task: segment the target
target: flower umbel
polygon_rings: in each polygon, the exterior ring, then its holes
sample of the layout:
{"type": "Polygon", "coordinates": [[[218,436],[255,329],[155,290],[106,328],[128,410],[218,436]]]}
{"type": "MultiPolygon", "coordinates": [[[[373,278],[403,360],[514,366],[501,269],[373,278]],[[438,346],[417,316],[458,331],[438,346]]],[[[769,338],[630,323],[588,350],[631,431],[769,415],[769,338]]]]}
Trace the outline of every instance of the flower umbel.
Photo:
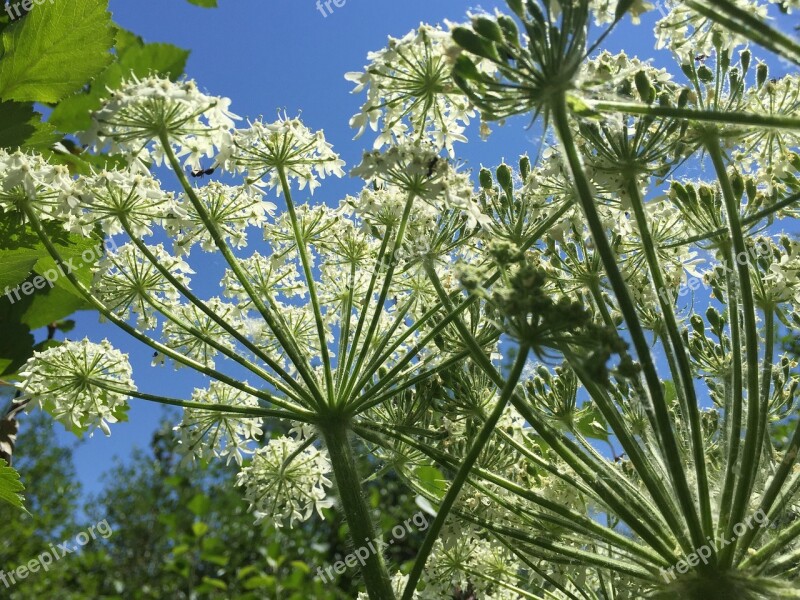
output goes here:
{"type": "Polygon", "coordinates": [[[22,380],[19,386],[23,396],[33,399],[33,404],[42,408],[67,427],[78,433],[99,427],[106,435],[110,435],[108,424],[124,420],[128,407],[126,394],[115,390],[136,390],[131,378],[132,370],[126,355],[113,348],[107,340],[97,344],[85,339],[79,342],[68,341],[63,344],[35,354],[26,364],[20,375],[22,380]]]}
{"type": "Polygon", "coordinates": [[[256,452],[250,465],[245,467],[237,476],[237,485],[245,486],[245,497],[249,502],[257,523],[270,517],[278,528],[284,526],[287,520],[291,528],[296,521],[302,522],[308,520],[315,509],[321,516],[321,509],[333,506],[333,500],[326,497],[326,489],[333,484],[327,477],[332,468],[326,451],[318,449],[307,439],[282,436],[271,439],[267,445],[256,452]]]}

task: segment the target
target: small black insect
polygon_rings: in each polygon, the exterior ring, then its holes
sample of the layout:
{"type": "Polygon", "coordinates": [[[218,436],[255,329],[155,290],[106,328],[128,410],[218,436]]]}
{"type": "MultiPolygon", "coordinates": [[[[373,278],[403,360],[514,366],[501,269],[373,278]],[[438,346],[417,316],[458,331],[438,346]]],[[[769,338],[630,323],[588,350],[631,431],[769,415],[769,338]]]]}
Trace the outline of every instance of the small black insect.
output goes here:
{"type": "Polygon", "coordinates": [[[429,163],[427,167],[427,172],[426,177],[430,179],[433,175],[436,167],[440,159],[440,156],[434,156],[429,163]]]}
{"type": "Polygon", "coordinates": [[[196,170],[189,170],[190,175],[195,178],[200,178],[206,175],[210,175],[214,173],[215,169],[211,168],[205,169],[201,168],[196,170]]]}
{"type": "Polygon", "coordinates": [[[700,62],[701,62],[705,61],[708,57],[708,55],[704,54],[699,54],[695,56],[695,61],[700,62]]]}

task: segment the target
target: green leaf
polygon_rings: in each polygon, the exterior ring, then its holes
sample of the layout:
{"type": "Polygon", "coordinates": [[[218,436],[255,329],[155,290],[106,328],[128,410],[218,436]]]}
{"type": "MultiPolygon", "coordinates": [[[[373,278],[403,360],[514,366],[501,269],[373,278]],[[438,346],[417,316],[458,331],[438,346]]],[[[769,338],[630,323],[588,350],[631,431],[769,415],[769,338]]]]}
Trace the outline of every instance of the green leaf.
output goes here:
{"type": "Polygon", "coordinates": [[[62,100],[54,109],[49,118],[49,122],[63,132],[74,132],[86,130],[91,126],[91,113],[100,108],[101,102],[108,94],[108,89],[118,88],[121,82],[132,75],[143,77],[151,73],[167,76],[175,81],[183,72],[190,52],[169,44],[158,43],[137,45],[136,41],[126,38],[124,49],[118,49],[118,60],[107,67],[93,82],[89,90],[79,92],[62,100]]]}
{"type": "Polygon", "coordinates": [[[192,524],[192,530],[196,538],[197,537],[201,537],[207,533],[209,529],[209,526],[203,522],[197,521],[192,524]]]}
{"type": "Polygon", "coordinates": [[[114,42],[110,14],[107,10],[107,0],[61,0],[36,7],[27,15],[6,28],[2,33],[3,56],[0,60],[0,99],[54,103],[83,85],[102,70],[113,59],[109,51],[114,42]]]}
{"type": "Polygon", "coordinates": [[[417,479],[421,486],[436,497],[443,497],[447,490],[446,480],[442,474],[437,468],[428,466],[421,466],[416,468],[414,472],[417,479]]]}
{"type": "Polygon", "coordinates": [[[213,588],[225,591],[227,590],[227,585],[224,581],[206,576],[202,577],[202,583],[212,588],[213,588]]]}
{"type": "Polygon", "coordinates": [[[190,4],[201,7],[206,8],[217,8],[217,0],[188,0],[190,4]]]}
{"type": "MultiPolygon", "coordinates": [[[[41,275],[48,274],[52,275],[57,268],[54,260],[39,239],[38,235],[29,227],[15,218],[14,214],[0,213],[1,220],[0,225],[0,291],[6,294],[6,287],[14,287],[26,280],[33,271],[41,275]]],[[[65,261],[71,262],[79,276],[84,282],[88,282],[88,264],[84,264],[84,258],[98,259],[100,252],[100,240],[92,236],[84,236],[67,233],[60,224],[51,222],[44,225],[47,234],[65,261]]],[[[54,277],[55,284],[76,294],[78,293],[65,276],[54,277]]],[[[14,295],[21,297],[22,293],[14,295]]]]}
{"type": "Polygon", "coordinates": [[[24,499],[20,492],[24,490],[24,487],[20,481],[18,472],[7,464],[5,460],[0,459],[0,500],[4,501],[17,508],[25,510],[23,503],[24,499]]]}
{"type": "Polygon", "coordinates": [[[12,148],[22,147],[36,149],[47,148],[56,143],[60,138],[50,124],[41,121],[41,114],[35,111],[32,103],[0,102],[0,147],[7,148],[12,148]]]}
{"type": "MultiPolygon", "coordinates": [[[[25,225],[4,214],[0,231],[0,309],[0,360],[3,364],[0,374],[9,379],[37,349],[31,331],[62,319],[76,311],[90,308],[67,278],[55,270],[55,263],[34,233],[25,225]],[[54,281],[52,287],[46,282],[45,275],[54,281]]],[[[93,256],[99,255],[100,241],[94,237],[69,235],[57,224],[46,224],[49,236],[66,260],[73,260],[75,276],[87,283],[91,276],[89,265],[83,265],[82,253],[91,249],[93,256]]]]}
{"type": "Polygon", "coordinates": [[[247,579],[243,584],[244,589],[249,590],[253,590],[267,588],[272,588],[275,584],[275,578],[265,574],[247,579]]]}
{"type": "Polygon", "coordinates": [[[189,511],[196,516],[203,516],[207,514],[211,507],[211,500],[206,494],[197,494],[186,505],[189,511]]]}

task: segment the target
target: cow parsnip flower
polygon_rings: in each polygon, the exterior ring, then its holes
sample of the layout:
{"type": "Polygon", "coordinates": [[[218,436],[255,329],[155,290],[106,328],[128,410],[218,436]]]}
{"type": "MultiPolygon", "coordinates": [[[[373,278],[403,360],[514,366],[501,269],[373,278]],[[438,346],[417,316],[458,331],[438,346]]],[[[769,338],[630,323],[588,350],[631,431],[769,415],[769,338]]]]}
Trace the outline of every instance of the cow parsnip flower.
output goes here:
{"type": "MultiPolygon", "coordinates": [[[[267,257],[256,251],[248,257],[241,260],[242,268],[252,289],[262,298],[267,299],[280,297],[290,298],[304,291],[304,285],[300,280],[296,260],[296,253],[291,253],[287,251],[275,251],[267,257]]],[[[230,269],[226,269],[221,281],[224,296],[236,302],[239,309],[243,311],[251,307],[253,301],[247,293],[242,283],[230,269]]]]}
{"type": "MultiPolygon", "coordinates": [[[[718,48],[730,52],[736,47],[747,42],[746,38],[700,14],[682,2],[674,0],[665,0],[664,7],[668,12],[656,25],[657,49],[666,48],[672,51],[683,63],[690,63],[699,55],[713,55],[718,48]]],[[[734,0],[737,6],[762,19],[768,16],[768,8],[765,4],[751,0],[734,0]]]]}
{"type": "Polygon", "coordinates": [[[228,169],[246,173],[251,183],[263,179],[269,188],[276,188],[280,194],[280,182],[279,171],[283,170],[288,180],[297,181],[301,190],[308,186],[311,193],[320,185],[319,180],[329,175],[341,177],[345,174],[342,168],[345,164],[333,150],[321,131],[312,132],[298,119],[284,116],[271,123],[265,123],[260,120],[250,122],[247,128],[235,130],[225,154],[224,164],[228,169]]]}
{"type": "Polygon", "coordinates": [[[326,488],[332,487],[332,483],[328,478],[332,468],[326,451],[318,449],[306,439],[299,435],[295,437],[283,436],[272,438],[266,445],[255,452],[251,463],[243,468],[237,476],[237,485],[245,487],[245,498],[250,504],[250,509],[256,517],[256,524],[268,518],[278,527],[294,526],[295,522],[303,522],[309,519],[315,510],[322,516],[322,509],[333,506],[333,500],[327,496],[326,488]]]}
{"type": "MultiPolygon", "coordinates": [[[[235,345],[230,336],[219,323],[194,304],[180,304],[170,312],[173,318],[165,319],[163,326],[163,337],[166,345],[181,354],[211,368],[215,366],[214,358],[219,352],[216,348],[208,344],[206,340],[212,340],[226,348],[232,351],[235,345]]],[[[240,317],[238,308],[217,298],[212,298],[203,304],[225,322],[236,325],[240,317]]],[[[182,366],[180,362],[175,361],[176,368],[182,366]]]]}
{"type": "MultiPolygon", "coordinates": [[[[134,315],[138,328],[149,329],[155,327],[157,321],[158,307],[162,305],[169,306],[177,305],[180,300],[180,293],[149,259],[134,243],[129,242],[105,254],[102,260],[95,266],[92,290],[99,300],[110,310],[125,320],[134,315]]],[[[162,244],[147,247],[161,266],[169,271],[184,285],[188,285],[188,275],[194,272],[187,263],[169,253],[162,244]]]]}
{"type": "MultiPolygon", "coordinates": [[[[590,2],[594,16],[595,23],[599,25],[613,23],[616,19],[616,11],[619,3],[615,0],[593,0],[590,2]]],[[[656,8],[653,4],[644,0],[633,0],[627,12],[631,20],[635,24],[640,24],[642,15],[656,8]]]]}
{"type": "Polygon", "coordinates": [[[68,341],[62,344],[34,354],[27,362],[20,374],[19,388],[23,397],[31,398],[31,406],[38,406],[49,413],[66,427],[76,432],[92,431],[99,427],[106,435],[110,435],[109,425],[125,419],[128,395],[120,390],[137,390],[131,378],[132,370],[126,355],[113,348],[107,339],[98,344],[84,339],[78,342],[68,341]]]}
{"type": "MultiPolygon", "coordinates": [[[[241,467],[244,454],[251,454],[253,441],[258,440],[263,433],[261,427],[263,419],[244,416],[235,412],[227,413],[216,410],[206,410],[195,408],[186,408],[184,413],[182,422],[174,428],[179,433],[179,448],[189,460],[210,460],[214,458],[227,458],[228,465],[234,459],[241,467]]],[[[192,395],[192,402],[208,404],[217,408],[229,406],[234,407],[259,407],[258,400],[252,396],[221,382],[213,381],[208,388],[195,390],[192,395]]]]}
{"type": "MultiPolygon", "coordinates": [[[[204,216],[215,225],[226,243],[237,248],[245,247],[247,243],[247,230],[252,227],[259,227],[264,225],[268,217],[273,215],[276,207],[273,203],[265,201],[260,190],[252,186],[230,186],[214,181],[194,190],[204,209],[204,216]]],[[[169,223],[169,228],[174,237],[176,250],[181,254],[188,252],[197,243],[206,252],[216,251],[217,247],[205,222],[192,203],[182,196],[179,209],[169,223]]]]}
{"type": "Polygon", "coordinates": [[[76,193],[76,185],[66,165],[52,165],[38,153],[18,150],[12,153],[0,148],[0,209],[6,212],[21,212],[23,204],[28,204],[36,211],[38,218],[45,221],[59,219],[79,202],[76,193]]]}
{"type": "Polygon", "coordinates": [[[395,186],[407,194],[412,194],[439,207],[467,207],[473,195],[473,187],[468,175],[455,169],[448,160],[441,157],[432,145],[425,143],[404,142],[393,146],[382,152],[377,150],[364,154],[361,163],[352,170],[352,175],[374,183],[395,186]]]}
{"type": "Polygon", "coordinates": [[[160,224],[177,210],[174,195],[161,189],[160,183],[148,174],[132,171],[120,171],[100,171],[80,179],[77,188],[78,200],[70,208],[68,226],[74,232],[89,235],[98,223],[107,235],[120,234],[127,230],[136,237],[145,237],[153,234],[152,226],[160,224]]]}
{"type": "Polygon", "coordinates": [[[369,63],[363,72],[348,72],[344,78],[356,84],[353,94],[367,91],[367,99],[360,112],[350,120],[351,127],[358,129],[357,138],[361,136],[368,126],[374,131],[381,131],[373,146],[377,149],[408,137],[426,136],[438,150],[445,149],[453,156],[453,142],[466,142],[463,132],[475,113],[467,98],[452,81],[451,72],[453,54],[458,52],[448,32],[441,28],[424,24],[399,39],[390,37],[385,48],[368,54],[369,63]]]}
{"type": "Polygon", "coordinates": [[[84,139],[100,148],[108,146],[112,152],[124,154],[132,160],[141,161],[153,160],[159,165],[164,159],[163,149],[158,141],[162,131],[179,156],[186,156],[185,165],[195,169],[201,168],[201,158],[213,158],[228,136],[229,131],[239,117],[229,111],[230,99],[210,96],[201,92],[193,80],[174,82],[165,77],[152,75],[140,79],[133,76],[111,91],[99,110],[93,112],[93,128],[84,134],[84,139]]]}

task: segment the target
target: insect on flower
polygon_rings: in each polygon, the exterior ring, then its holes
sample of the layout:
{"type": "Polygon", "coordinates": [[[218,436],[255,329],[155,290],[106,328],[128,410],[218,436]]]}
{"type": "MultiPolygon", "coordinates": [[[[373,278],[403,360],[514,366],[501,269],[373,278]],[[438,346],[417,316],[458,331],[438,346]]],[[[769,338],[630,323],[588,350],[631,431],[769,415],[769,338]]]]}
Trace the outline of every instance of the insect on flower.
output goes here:
{"type": "Polygon", "coordinates": [[[210,175],[214,173],[216,169],[212,168],[202,169],[204,168],[196,169],[187,169],[191,176],[195,178],[201,178],[206,175],[210,175]]]}

